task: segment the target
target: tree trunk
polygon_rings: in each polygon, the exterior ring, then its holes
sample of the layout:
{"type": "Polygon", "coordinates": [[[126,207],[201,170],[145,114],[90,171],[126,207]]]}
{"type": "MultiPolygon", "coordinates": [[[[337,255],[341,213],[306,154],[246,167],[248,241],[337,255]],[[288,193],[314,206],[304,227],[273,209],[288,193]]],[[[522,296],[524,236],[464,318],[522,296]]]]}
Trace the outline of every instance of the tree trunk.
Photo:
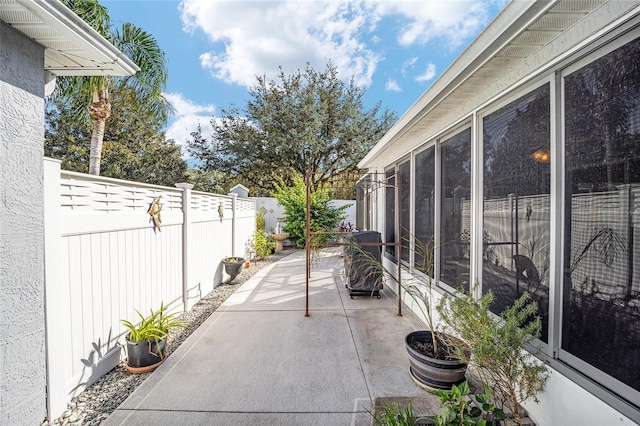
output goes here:
{"type": "Polygon", "coordinates": [[[90,152],[89,165],[89,174],[96,175],[100,175],[100,168],[101,156],[106,120],[110,115],[111,107],[108,97],[108,92],[107,88],[102,88],[93,92],[93,100],[89,106],[89,112],[92,119],[92,131],[90,152]]]}

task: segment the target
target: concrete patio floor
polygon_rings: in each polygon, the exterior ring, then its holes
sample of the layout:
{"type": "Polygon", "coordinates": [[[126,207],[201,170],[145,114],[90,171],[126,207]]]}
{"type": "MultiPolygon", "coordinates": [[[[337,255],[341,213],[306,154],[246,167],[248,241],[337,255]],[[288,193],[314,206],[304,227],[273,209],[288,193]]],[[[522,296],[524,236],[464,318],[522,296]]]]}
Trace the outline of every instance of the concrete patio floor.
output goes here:
{"type": "Polygon", "coordinates": [[[351,299],[344,284],[343,263],[339,247],[324,250],[312,270],[309,293],[310,316],[305,318],[305,252],[299,251],[261,270],[245,283],[160,366],[106,421],[105,425],[211,425],[234,424],[313,425],[370,425],[374,399],[381,397],[414,397],[437,407],[437,399],[414,383],[408,372],[408,360],[403,341],[407,333],[421,326],[416,317],[406,310],[398,317],[395,295],[389,290],[382,290],[380,299],[365,296],[351,299]]]}

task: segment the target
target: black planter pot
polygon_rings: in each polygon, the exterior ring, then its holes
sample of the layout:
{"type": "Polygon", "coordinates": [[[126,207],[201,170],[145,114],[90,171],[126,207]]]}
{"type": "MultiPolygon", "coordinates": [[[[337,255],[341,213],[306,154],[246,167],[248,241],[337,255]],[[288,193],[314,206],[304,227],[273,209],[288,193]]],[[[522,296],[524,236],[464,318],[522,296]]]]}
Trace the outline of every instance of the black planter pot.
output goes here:
{"type": "Polygon", "coordinates": [[[226,273],[231,277],[227,282],[233,281],[239,273],[240,273],[246,259],[235,257],[237,261],[233,262],[228,261],[224,258],[222,262],[224,266],[226,273]]]}
{"type": "Polygon", "coordinates": [[[427,331],[415,331],[407,335],[405,339],[406,348],[409,355],[410,363],[410,372],[414,380],[420,385],[429,388],[450,390],[454,384],[458,385],[465,381],[465,376],[467,365],[460,360],[454,359],[441,360],[423,354],[413,349],[410,345],[413,342],[427,342],[431,341],[431,332],[427,331]]]}
{"type": "MultiPolygon", "coordinates": [[[[165,356],[166,338],[157,342],[156,341],[138,342],[130,342],[127,335],[126,344],[127,342],[127,366],[136,369],[146,368],[152,366],[154,368],[164,361],[165,356]]],[[[151,369],[147,371],[153,371],[151,369]]]]}

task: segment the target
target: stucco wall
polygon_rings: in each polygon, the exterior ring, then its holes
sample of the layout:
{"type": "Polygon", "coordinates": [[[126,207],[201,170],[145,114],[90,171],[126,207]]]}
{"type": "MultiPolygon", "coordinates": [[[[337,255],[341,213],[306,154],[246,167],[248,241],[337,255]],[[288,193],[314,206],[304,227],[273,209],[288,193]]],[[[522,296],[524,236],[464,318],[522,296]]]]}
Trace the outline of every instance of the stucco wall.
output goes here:
{"type": "Polygon", "coordinates": [[[46,386],[44,296],[43,156],[44,109],[43,90],[43,48],[0,22],[0,425],[37,425],[46,417],[46,386]]]}

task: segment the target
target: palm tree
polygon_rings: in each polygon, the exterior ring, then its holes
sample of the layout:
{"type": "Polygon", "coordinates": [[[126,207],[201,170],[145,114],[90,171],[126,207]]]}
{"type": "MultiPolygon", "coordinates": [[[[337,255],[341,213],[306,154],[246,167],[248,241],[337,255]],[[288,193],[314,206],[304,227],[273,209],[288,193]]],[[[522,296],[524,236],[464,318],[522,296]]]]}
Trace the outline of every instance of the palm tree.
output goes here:
{"type": "Polygon", "coordinates": [[[137,98],[143,100],[145,109],[152,112],[164,124],[173,108],[163,95],[167,76],[167,69],[165,55],[152,35],[131,23],[124,23],[120,29],[112,29],[108,8],[99,4],[97,0],[60,0],[68,7],[141,68],[134,76],[128,77],[97,76],[89,77],[61,77],[57,79],[56,88],[52,96],[61,98],[72,104],[79,123],[86,122],[88,113],[92,125],[89,170],[90,174],[99,175],[101,154],[106,121],[110,114],[111,108],[109,97],[109,89],[115,84],[127,84],[138,94],[137,98]]]}

